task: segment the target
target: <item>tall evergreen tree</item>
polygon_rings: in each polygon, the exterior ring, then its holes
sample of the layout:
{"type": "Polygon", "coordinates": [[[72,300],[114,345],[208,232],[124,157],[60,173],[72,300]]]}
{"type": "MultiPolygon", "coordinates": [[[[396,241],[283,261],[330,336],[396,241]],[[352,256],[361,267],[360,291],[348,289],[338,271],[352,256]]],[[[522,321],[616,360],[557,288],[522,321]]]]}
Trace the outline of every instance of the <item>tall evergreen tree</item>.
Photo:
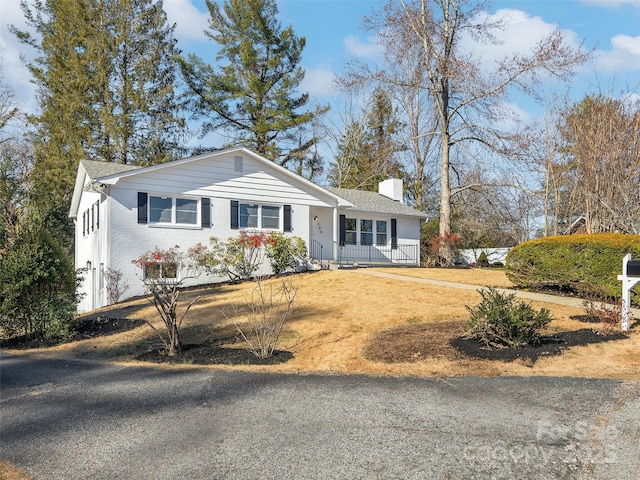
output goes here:
{"type": "Polygon", "coordinates": [[[400,125],[391,101],[387,94],[382,89],[378,88],[373,92],[369,106],[365,108],[361,119],[353,120],[347,124],[345,131],[338,143],[335,161],[331,165],[328,177],[332,186],[344,188],[351,188],[372,191],[377,191],[378,183],[388,178],[397,178],[402,176],[403,172],[402,166],[395,156],[401,149],[397,136],[400,125]]]}
{"type": "Polygon", "coordinates": [[[190,89],[191,106],[198,116],[205,118],[202,129],[203,136],[212,131],[223,130],[232,136],[227,145],[243,145],[284,166],[313,175],[318,167],[318,157],[312,151],[318,139],[308,132],[314,119],[326,112],[328,106],[304,110],[310,100],[308,94],[298,94],[296,90],[304,78],[304,70],[299,66],[306,39],[295,35],[291,26],[283,29],[276,18],[278,11],[275,0],[225,0],[222,8],[214,0],[206,0],[210,15],[210,30],[206,34],[220,46],[216,59],[221,65],[215,69],[193,54],[181,60],[182,73],[190,89]]]}
{"type": "Polygon", "coordinates": [[[105,92],[102,110],[102,157],[118,163],[157,164],[173,159],[181,152],[180,143],[185,132],[185,121],[179,115],[179,108],[176,91],[177,69],[175,58],[179,53],[174,36],[175,25],[169,25],[161,0],[113,0],[105,2],[101,12],[112,34],[106,37],[111,65],[109,77],[109,87],[105,92]]]}
{"type": "Polygon", "coordinates": [[[37,86],[40,113],[30,119],[35,126],[34,195],[45,218],[67,228],[66,215],[79,159],[86,158],[122,163],[152,164],[167,161],[176,155],[185,126],[184,120],[179,117],[175,88],[176,78],[174,27],[169,25],[160,0],[37,0],[31,6],[24,0],[21,5],[28,23],[35,33],[12,29],[20,41],[34,47],[40,54],[28,65],[37,86]]]}

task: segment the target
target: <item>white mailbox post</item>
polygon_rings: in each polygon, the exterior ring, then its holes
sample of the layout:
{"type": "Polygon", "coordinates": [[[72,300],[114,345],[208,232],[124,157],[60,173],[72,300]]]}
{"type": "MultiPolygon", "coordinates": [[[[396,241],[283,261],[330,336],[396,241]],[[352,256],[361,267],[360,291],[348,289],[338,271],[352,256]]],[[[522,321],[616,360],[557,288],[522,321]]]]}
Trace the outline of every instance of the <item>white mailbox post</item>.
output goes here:
{"type": "Polygon", "coordinates": [[[622,275],[618,275],[618,280],[622,281],[622,331],[629,331],[630,315],[630,296],[631,290],[640,280],[640,261],[632,261],[632,254],[628,254],[623,258],[622,271],[622,275]]]}

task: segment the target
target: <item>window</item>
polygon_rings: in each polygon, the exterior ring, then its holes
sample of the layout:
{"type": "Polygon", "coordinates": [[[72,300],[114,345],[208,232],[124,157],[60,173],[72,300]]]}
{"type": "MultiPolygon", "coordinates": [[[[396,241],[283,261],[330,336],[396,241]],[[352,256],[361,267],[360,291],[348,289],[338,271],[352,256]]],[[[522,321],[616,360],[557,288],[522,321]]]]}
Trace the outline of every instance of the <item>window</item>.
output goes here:
{"type": "Polygon", "coordinates": [[[261,208],[261,217],[262,223],[261,227],[268,229],[279,229],[280,211],[279,207],[273,206],[269,206],[263,205],[261,208]]]}
{"type": "Polygon", "coordinates": [[[258,228],[258,213],[259,205],[240,204],[240,228],[258,228]]]}
{"type": "Polygon", "coordinates": [[[177,198],[156,196],[149,196],[149,222],[155,223],[197,225],[198,219],[198,200],[194,199],[177,198]]]}
{"type": "Polygon", "coordinates": [[[357,242],[357,223],[356,219],[346,218],[345,223],[345,243],[348,244],[355,245],[357,242]]]}
{"type": "Polygon", "coordinates": [[[197,200],[189,199],[184,199],[178,198],[175,200],[176,208],[176,223],[191,224],[197,224],[197,200]]]}
{"type": "Polygon", "coordinates": [[[150,221],[154,223],[172,223],[172,211],[173,199],[168,197],[158,197],[150,196],[150,221]]]}
{"type": "Polygon", "coordinates": [[[280,207],[276,206],[249,204],[245,204],[239,203],[239,228],[280,229],[280,207]]]}
{"type": "Polygon", "coordinates": [[[360,237],[361,245],[373,245],[373,220],[360,220],[360,237]]]}
{"type": "Polygon", "coordinates": [[[178,268],[176,263],[158,262],[160,263],[155,263],[146,265],[144,271],[144,279],[177,279],[177,272],[178,268]]]}
{"type": "Polygon", "coordinates": [[[83,235],[86,235],[88,232],[88,210],[84,212],[83,213],[83,235]]]}
{"type": "Polygon", "coordinates": [[[376,244],[384,247],[387,243],[387,221],[376,221],[376,244]]]}

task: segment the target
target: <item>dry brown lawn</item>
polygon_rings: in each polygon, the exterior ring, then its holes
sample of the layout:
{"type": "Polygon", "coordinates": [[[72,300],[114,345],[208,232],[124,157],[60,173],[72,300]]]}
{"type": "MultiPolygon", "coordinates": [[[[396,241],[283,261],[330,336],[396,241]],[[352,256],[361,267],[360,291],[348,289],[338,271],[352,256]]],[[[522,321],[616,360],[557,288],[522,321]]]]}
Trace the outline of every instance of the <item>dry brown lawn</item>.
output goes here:
{"type": "Polygon", "coordinates": [[[32,478],[25,473],[14,466],[10,463],[6,461],[0,461],[0,480],[31,480],[32,478]]]}
{"type": "MultiPolygon", "coordinates": [[[[294,313],[285,326],[278,348],[292,352],[295,357],[283,364],[264,366],[218,366],[172,365],[157,368],[221,368],[276,372],[304,372],[406,376],[531,376],[538,375],[640,379],[640,329],[633,329],[627,339],[570,348],[559,356],[543,358],[534,363],[522,361],[507,362],[475,359],[465,356],[449,345],[449,340],[460,335],[467,319],[466,305],[475,305],[481,297],[477,292],[363,275],[358,269],[309,273],[285,277],[299,288],[294,313]]],[[[242,305],[252,284],[224,285],[183,292],[184,304],[198,294],[202,297],[187,315],[183,328],[183,343],[193,343],[234,335],[232,312],[234,305],[242,305]]],[[[160,344],[147,325],[123,333],[66,344],[38,351],[40,355],[60,355],[119,362],[134,362],[137,355],[160,344]]],[[[445,281],[511,287],[503,271],[486,269],[449,270],[408,269],[384,269],[385,272],[445,281]]],[[[549,326],[549,333],[589,328],[590,325],[569,318],[585,312],[579,308],[532,302],[536,308],[548,307],[556,319],[549,326]]],[[[143,298],[100,311],[100,315],[150,320],[160,327],[154,308],[143,298]]]]}
{"type": "Polygon", "coordinates": [[[439,268],[395,268],[391,267],[378,270],[385,272],[405,276],[458,283],[462,283],[483,286],[493,286],[503,288],[513,288],[514,284],[508,280],[503,269],[473,268],[443,269],[439,268]]]}

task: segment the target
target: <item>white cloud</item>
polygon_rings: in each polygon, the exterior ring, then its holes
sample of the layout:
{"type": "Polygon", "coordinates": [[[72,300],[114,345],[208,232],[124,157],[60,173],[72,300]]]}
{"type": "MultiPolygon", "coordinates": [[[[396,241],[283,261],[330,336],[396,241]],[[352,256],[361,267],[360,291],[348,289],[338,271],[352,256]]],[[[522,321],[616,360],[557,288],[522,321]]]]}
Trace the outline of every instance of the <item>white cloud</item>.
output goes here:
{"type": "MultiPolygon", "coordinates": [[[[483,67],[490,70],[495,64],[515,54],[525,54],[529,52],[543,39],[557,29],[557,25],[545,21],[540,17],[530,15],[524,11],[513,9],[500,9],[493,14],[483,13],[477,21],[502,22],[503,28],[495,32],[497,43],[480,43],[468,36],[462,40],[464,47],[480,57],[483,67]]],[[[574,48],[578,48],[580,44],[576,33],[570,30],[561,30],[568,45],[574,48]]]]}
{"type": "Polygon", "coordinates": [[[375,39],[375,37],[370,37],[365,43],[357,36],[353,35],[349,35],[343,41],[346,52],[350,55],[357,57],[371,59],[377,58],[383,54],[383,48],[375,39]]]}
{"type": "Polygon", "coordinates": [[[164,0],[164,9],[167,14],[168,18],[170,24],[176,23],[175,37],[180,41],[205,41],[209,39],[203,32],[209,28],[209,15],[208,11],[202,12],[196,8],[191,0],[164,0]]]}
{"type": "Polygon", "coordinates": [[[624,71],[640,70],[640,36],[634,37],[621,34],[611,38],[611,50],[597,50],[595,56],[595,65],[598,70],[604,73],[614,73],[624,71]]]}
{"type": "Polygon", "coordinates": [[[305,72],[305,77],[300,86],[300,91],[309,93],[311,97],[330,97],[335,94],[334,87],[334,80],[335,76],[334,72],[326,68],[307,68],[305,72]]]}

